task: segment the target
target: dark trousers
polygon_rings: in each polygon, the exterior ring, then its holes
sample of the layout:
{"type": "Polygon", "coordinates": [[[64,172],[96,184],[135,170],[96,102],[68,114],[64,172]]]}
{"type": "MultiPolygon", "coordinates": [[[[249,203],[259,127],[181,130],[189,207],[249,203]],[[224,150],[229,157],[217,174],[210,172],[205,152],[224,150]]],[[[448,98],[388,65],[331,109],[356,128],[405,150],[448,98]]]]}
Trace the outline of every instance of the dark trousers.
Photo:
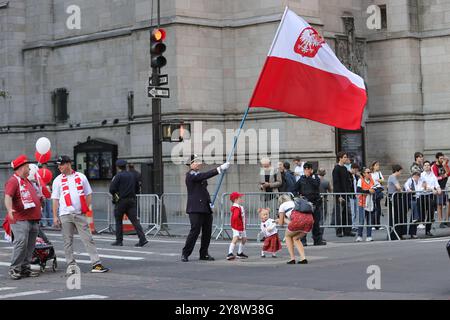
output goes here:
{"type": "Polygon", "coordinates": [[[201,231],[202,235],[201,240],[200,257],[204,257],[209,255],[208,250],[211,238],[213,217],[212,214],[204,213],[190,213],[189,216],[191,228],[184,247],[182,251],[182,255],[188,257],[190,256],[195,246],[195,244],[201,231]]]}
{"type": "MultiPolygon", "coordinates": [[[[347,196],[344,197],[345,200],[342,203],[337,196],[335,199],[335,207],[336,225],[352,225],[352,222],[351,213],[348,206],[350,198],[347,196]]],[[[336,235],[342,234],[347,235],[351,234],[352,227],[345,227],[343,228],[336,228],[336,235]]]]}
{"type": "MultiPolygon", "coordinates": [[[[381,205],[381,197],[376,196],[374,203],[374,211],[371,213],[372,217],[372,224],[379,225],[381,224],[381,216],[382,212],[381,205]]],[[[377,228],[379,228],[378,226],[377,228]]]]}
{"type": "Polygon", "coordinates": [[[136,231],[139,238],[140,242],[144,242],[146,239],[145,234],[141,225],[138,220],[137,216],[136,205],[136,199],[120,199],[118,203],[116,204],[115,209],[116,233],[116,242],[123,242],[123,216],[125,213],[136,231]]]}
{"type": "Polygon", "coordinates": [[[431,232],[432,222],[434,222],[434,215],[436,204],[434,195],[430,194],[431,195],[421,195],[419,198],[418,203],[420,210],[421,217],[421,221],[424,222],[426,232],[431,232]]]}
{"type": "Polygon", "coordinates": [[[407,214],[408,210],[405,196],[402,194],[397,194],[394,196],[389,196],[389,225],[391,228],[391,240],[401,240],[402,236],[407,234],[407,225],[400,225],[396,226],[392,229],[395,224],[407,223],[407,214]],[[394,232],[394,229],[400,238],[398,238],[394,232]]]}
{"type": "Polygon", "coordinates": [[[322,220],[322,204],[317,204],[313,213],[314,222],[312,232],[312,236],[314,243],[317,243],[322,241],[323,231],[324,229],[320,227],[322,220]]]}

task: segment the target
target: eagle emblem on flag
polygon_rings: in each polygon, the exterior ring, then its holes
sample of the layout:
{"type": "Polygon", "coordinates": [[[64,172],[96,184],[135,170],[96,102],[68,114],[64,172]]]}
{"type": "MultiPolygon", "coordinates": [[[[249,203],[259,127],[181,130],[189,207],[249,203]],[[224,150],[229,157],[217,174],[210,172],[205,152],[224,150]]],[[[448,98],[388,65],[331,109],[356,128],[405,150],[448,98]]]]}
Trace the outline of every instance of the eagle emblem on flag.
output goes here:
{"type": "Polygon", "coordinates": [[[315,57],[317,53],[322,46],[325,42],[323,38],[320,35],[315,29],[311,27],[306,27],[308,28],[303,29],[294,46],[294,51],[302,56],[311,58],[315,57]]]}

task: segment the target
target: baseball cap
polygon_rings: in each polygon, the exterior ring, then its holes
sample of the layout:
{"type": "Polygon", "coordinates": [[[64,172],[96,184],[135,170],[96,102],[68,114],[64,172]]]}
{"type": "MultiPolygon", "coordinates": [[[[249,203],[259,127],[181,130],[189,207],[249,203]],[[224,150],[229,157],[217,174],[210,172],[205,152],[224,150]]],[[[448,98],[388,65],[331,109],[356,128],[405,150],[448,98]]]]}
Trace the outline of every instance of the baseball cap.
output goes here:
{"type": "Polygon", "coordinates": [[[118,159],[116,162],[116,166],[121,167],[125,166],[127,165],[127,161],[122,159],[118,159]]]}
{"type": "Polygon", "coordinates": [[[61,164],[70,163],[72,162],[69,156],[65,155],[60,156],[56,161],[56,164],[60,165],[61,164]]]}
{"type": "Polygon", "coordinates": [[[231,201],[235,201],[236,199],[244,196],[244,194],[241,194],[237,192],[234,192],[230,194],[230,199],[231,201]]]}

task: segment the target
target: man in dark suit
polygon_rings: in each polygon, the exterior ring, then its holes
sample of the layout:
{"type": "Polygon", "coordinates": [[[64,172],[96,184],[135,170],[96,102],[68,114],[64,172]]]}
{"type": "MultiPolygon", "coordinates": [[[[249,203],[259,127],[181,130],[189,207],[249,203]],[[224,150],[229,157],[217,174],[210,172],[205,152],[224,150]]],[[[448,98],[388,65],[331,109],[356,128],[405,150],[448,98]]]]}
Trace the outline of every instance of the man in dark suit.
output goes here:
{"type": "Polygon", "coordinates": [[[212,230],[212,223],[213,219],[212,215],[210,194],[207,189],[207,179],[211,178],[228,169],[230,164],[225,163],[215,169],[202,173],[199,172],[202,165],[200,158],[194,154],[190,158],[187,164],[191,168],[186,174],[186,183],[188,195],[187,206],[186,212],[189,216],[191,225],[191,229],[182,252],[182,261],[186,263],[194,248],[196,242],[201,231],[202,232],[200,252],[200,260],[211,261],[215,259],[209,255],[208,251],[212,230]]]}

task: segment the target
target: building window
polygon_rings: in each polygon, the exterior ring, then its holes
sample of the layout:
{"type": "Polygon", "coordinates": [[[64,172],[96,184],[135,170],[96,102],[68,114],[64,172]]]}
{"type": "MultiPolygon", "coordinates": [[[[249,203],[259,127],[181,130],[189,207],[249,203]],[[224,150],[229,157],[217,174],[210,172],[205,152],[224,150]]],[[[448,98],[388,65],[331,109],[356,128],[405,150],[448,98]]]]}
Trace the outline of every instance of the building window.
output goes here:
{"type": "Polygon", "coordinates": [[[69,93],[66,88],[58,88],[52,92],[52,102],[54,111],[55,121],[58,122],[66,121],[69,118],[67,110],[68,97],[69,93]]]}
{"type": "Polygon", "coordinates": [[[383,30],[387,30],[387,10],[386,5],[379,5],[379,6],[381,13],[381,29],[383,30]]]}
{"type": "Polygon", "coordinates": [[[97,139],[91,139],[86,142],[78,145],[74,147],[75,161],[76,171],[80,172],[86,175],[87,178],[91,180],[111,180],[116,173],[115,163],[117,159],[117,145],[115,144],[97,139]]]}

